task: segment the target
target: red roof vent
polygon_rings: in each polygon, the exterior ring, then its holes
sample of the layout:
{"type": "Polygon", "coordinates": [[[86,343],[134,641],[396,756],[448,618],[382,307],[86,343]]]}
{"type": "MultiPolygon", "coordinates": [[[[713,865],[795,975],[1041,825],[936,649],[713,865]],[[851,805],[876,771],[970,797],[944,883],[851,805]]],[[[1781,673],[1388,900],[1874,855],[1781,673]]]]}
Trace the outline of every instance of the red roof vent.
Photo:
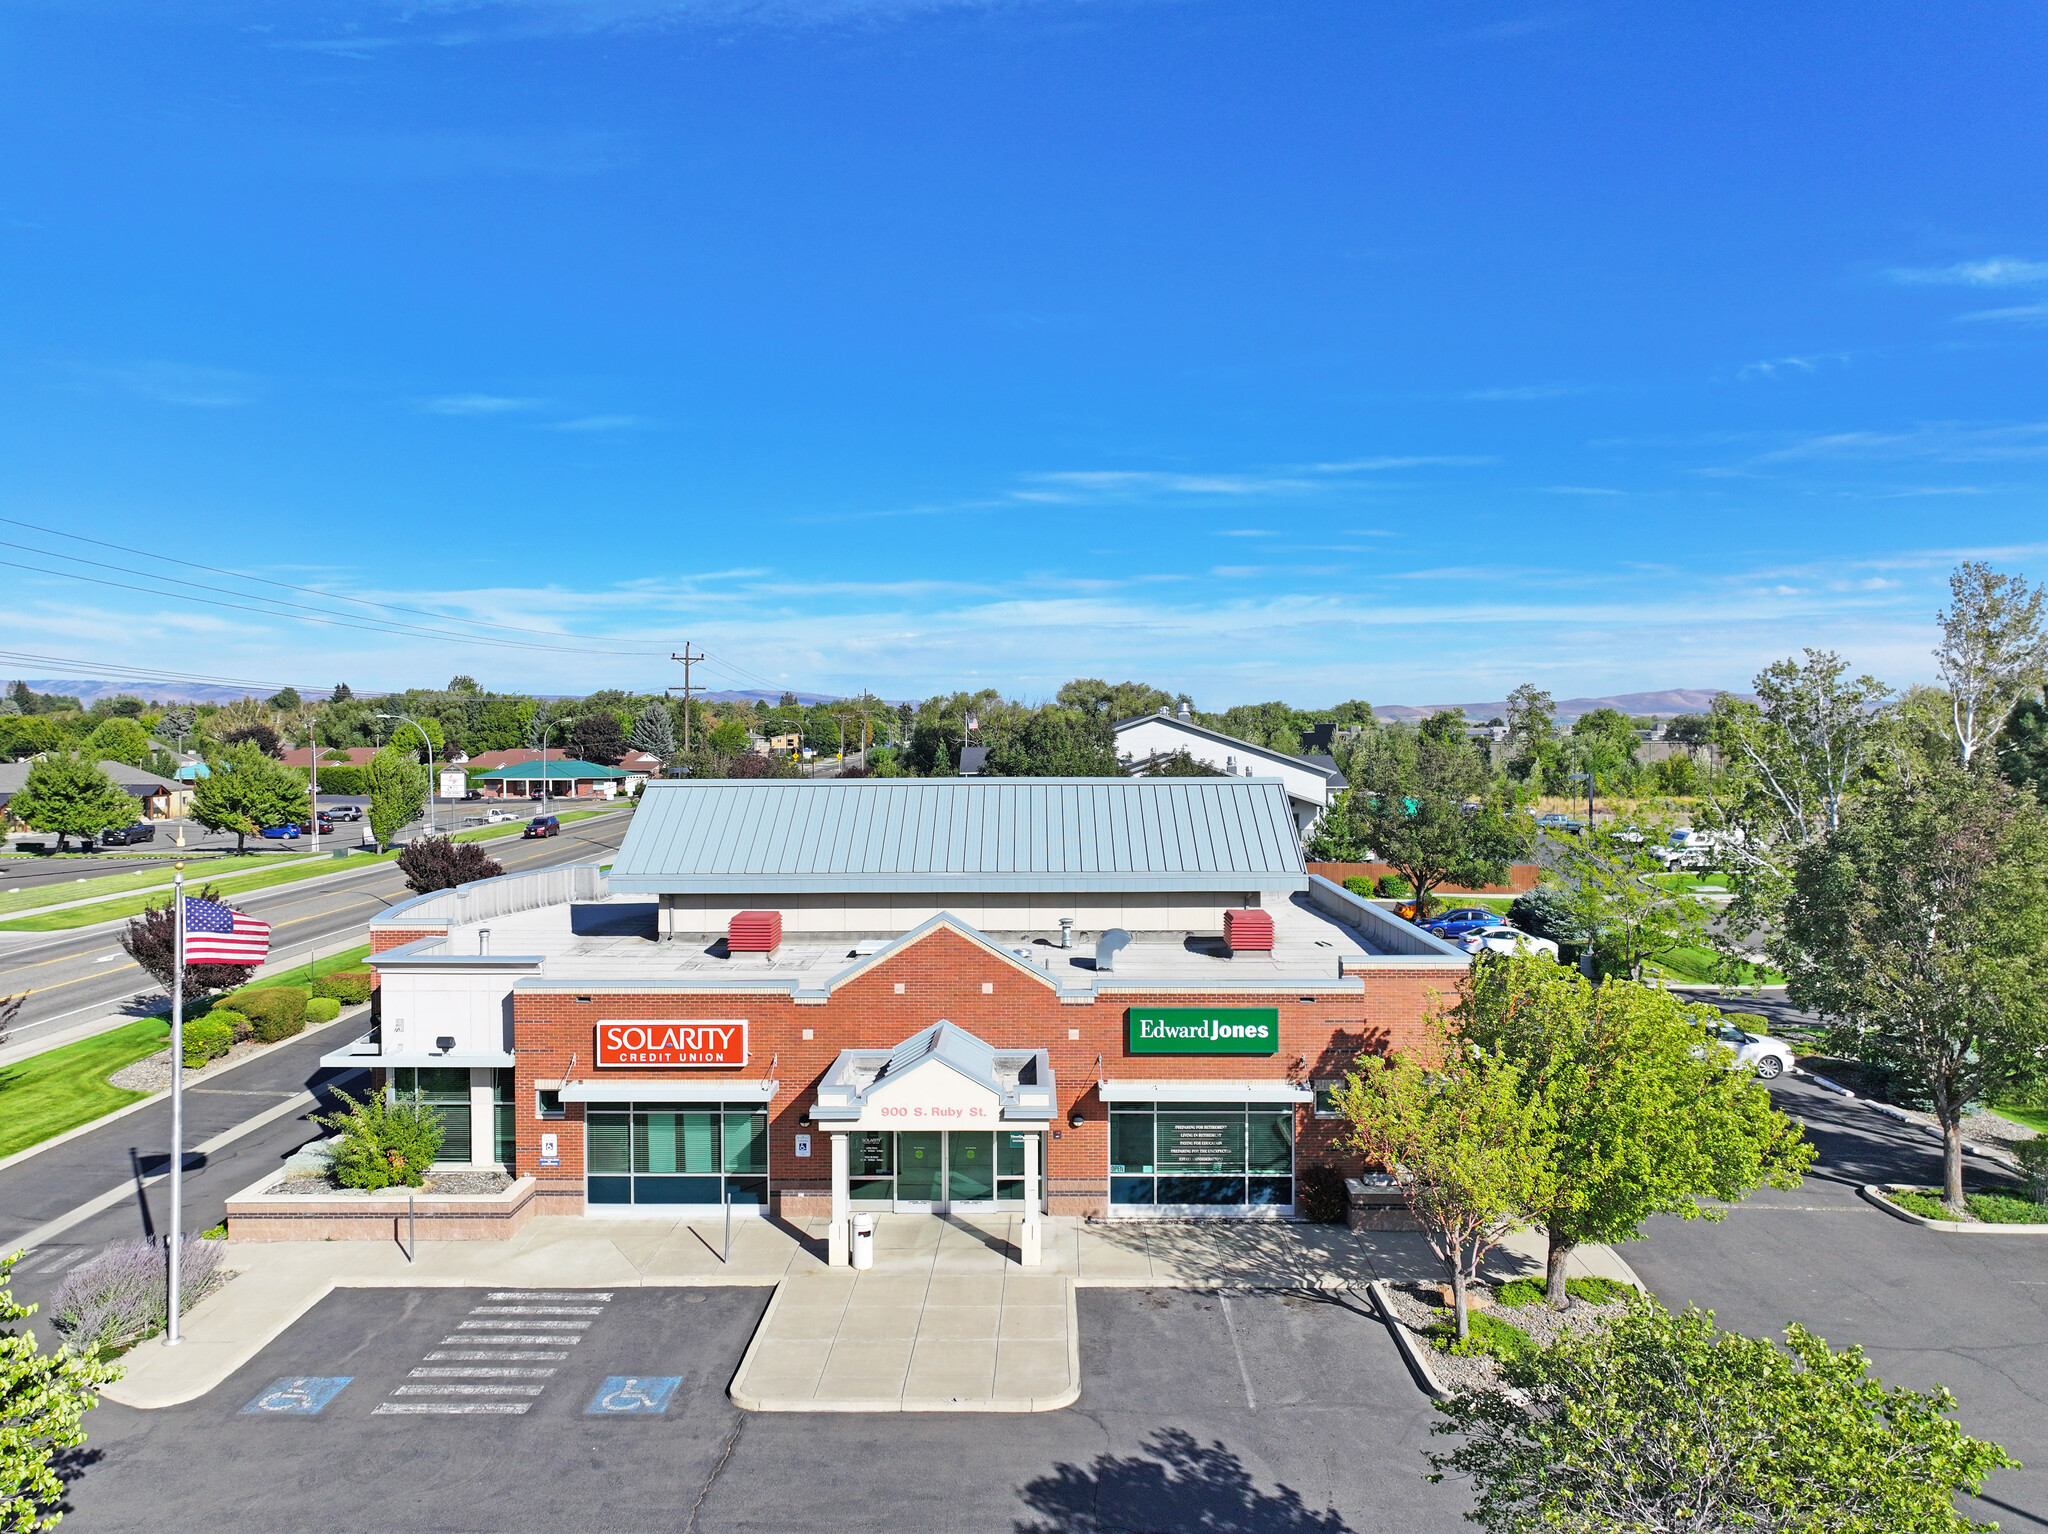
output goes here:
{"type": "Polygon", "coordinates": [[[782,913],[777,910],[755,910],[737,912],[729,921],[727,945],[729,953],[754,952],[773,952],[782,941],[782,913]]]}
{"type": "Polygon", "coordinates": [[[1248,951],[1272,951],[1274,944],[1274,928],[1271,914],[1264,909],[1226,909],[1224,925],[1224,945],[1233,952],[1248,951]]]}

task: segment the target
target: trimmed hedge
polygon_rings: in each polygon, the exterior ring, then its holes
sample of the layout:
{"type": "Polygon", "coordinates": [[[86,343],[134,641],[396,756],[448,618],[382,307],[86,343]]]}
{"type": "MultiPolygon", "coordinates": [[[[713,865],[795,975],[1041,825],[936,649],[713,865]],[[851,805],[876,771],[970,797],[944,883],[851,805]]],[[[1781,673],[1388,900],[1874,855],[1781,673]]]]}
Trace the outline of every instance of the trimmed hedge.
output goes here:
{"type": "Polygon", "coordinates": [[[183,1026],[183,1042],[182,1063],[188,1070],[202,1067],[210,1060],[225,1054],[235,1042],[237,1022],[247,1022],[236,1012],[217,1008],[201,1016],[187,1020],[183,1026]]]}
{"type": "Polygon", "coordinates": [[[370,1000],[373,977],[369,969],[336,971],[316,981],[313,992],[317,996],[331,998],[345,1005],[361,1004],[370,1000]]]}
{"type": "Polygon", "coordinates": [[[309,996],[305,988],[290,986],[266,986],[234,993],[224,998],[221,1004],[243,1013],[253,1021],[269,1019],[281,1022],[304,1023],[309,996]]]}
{"type": "Polygon", "coordinates": [[[307,1024],[325,1023],[335,1019],[341,1011],[341,1003],[334,998],[325,996],[315,996],[308,1001],[305,1015],[307,1024]]]}
{"type": "Polygon", "coordinates": [[[319,788],[322,793],[356,796],[368,793],[367,770],[364,766],[347,763],[333,763],[321,762],[319,766],[319,788]]]}

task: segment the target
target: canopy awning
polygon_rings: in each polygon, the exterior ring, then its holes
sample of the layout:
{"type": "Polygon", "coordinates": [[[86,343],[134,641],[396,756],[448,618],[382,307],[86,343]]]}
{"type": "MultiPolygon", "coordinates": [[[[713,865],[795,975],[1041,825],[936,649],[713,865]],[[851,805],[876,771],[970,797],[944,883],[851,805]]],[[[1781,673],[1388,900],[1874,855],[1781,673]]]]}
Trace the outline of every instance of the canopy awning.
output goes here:
{"type": "Polygon", "coordinates": [[[562,1102],[611,1103],[642,1102],[770,1102],[781,1085],[776,1080],[660,1080],[642,1079],[614,1081],[582,1080],[568,1082],[560,1088],[562,1102]]]}
{"type": "Polygon", "coordinates": [[[1285,1081],[1233,1080],[1203,1080],[1146,1081],[1119,1080],[1099,1082],[1099,1095],[1106,1102],[1157,1102],[1164,1101],[1218,1103],[1259,1102],[1302,1102],[1314,1100],[1314,1090],[1285,1081]]]}

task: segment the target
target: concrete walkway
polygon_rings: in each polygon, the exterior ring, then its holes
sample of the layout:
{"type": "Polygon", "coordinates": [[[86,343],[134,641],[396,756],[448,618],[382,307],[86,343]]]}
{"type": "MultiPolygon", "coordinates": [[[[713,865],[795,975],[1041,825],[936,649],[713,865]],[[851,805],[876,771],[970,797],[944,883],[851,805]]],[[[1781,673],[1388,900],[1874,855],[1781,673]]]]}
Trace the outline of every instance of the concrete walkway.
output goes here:
{"type": "MultiPolygon", "coordinates": [[[[494,1287],[782,1286],[735,1376],[734,1399],[759,1410],[1046,1410],[1071,1402],[1079,1382],[1073,1290],[1090,1287],[1240,1289],[1361,1288],[1374,1278],[1398,1282],[1441,1278],[1441,1267],[1419,1233],[1346,1231],[1342,1226],[1249,1222],[1096,1222],[1054,1217],[1043,1221],[1043,1265],[1029,1270],[1016,1265],[1016,1216],[884,1215],[877,1219],[877,1267],[864,1274],[825,1266],[825,1219],[795,1225],[759,1217],[733,1221],[730,1262],[723,1260],[724,1227],[717,1219],[538,1217],[510,1240],[422,1242],[414,1260],[388,1242],[236,1242],[226,1256],[233,1280],[184,1316],[184,1341],[176,1349],[145,1341],[124,1357],[125,1375],[104,1393],[124,1405],[158,1409],[199,1398],[234,1373],[335,1288],[494,1287]]],[[[1511,1239],[1490,1266],[1505,1276],[1542,1270],[1542,1236],[1526,1231],[1511,1239]]],[[[1575,1252],[1570,1272],[1636,1281],[1625,1263],[1605,1247],[1575,1252]]]]}

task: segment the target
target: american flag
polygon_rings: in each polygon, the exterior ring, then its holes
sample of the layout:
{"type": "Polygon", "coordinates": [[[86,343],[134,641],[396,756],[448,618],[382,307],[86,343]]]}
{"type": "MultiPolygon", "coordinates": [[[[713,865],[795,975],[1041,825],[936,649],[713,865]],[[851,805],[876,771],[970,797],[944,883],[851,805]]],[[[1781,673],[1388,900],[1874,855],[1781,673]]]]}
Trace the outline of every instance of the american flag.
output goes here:
{"type": "Polygon", "coordinates": [[[271,926],[218,902],[189,896],[185,899],[186,917],[185,961],[188,965],[203,964],[260,965],[267,957],[271,926]]]}

